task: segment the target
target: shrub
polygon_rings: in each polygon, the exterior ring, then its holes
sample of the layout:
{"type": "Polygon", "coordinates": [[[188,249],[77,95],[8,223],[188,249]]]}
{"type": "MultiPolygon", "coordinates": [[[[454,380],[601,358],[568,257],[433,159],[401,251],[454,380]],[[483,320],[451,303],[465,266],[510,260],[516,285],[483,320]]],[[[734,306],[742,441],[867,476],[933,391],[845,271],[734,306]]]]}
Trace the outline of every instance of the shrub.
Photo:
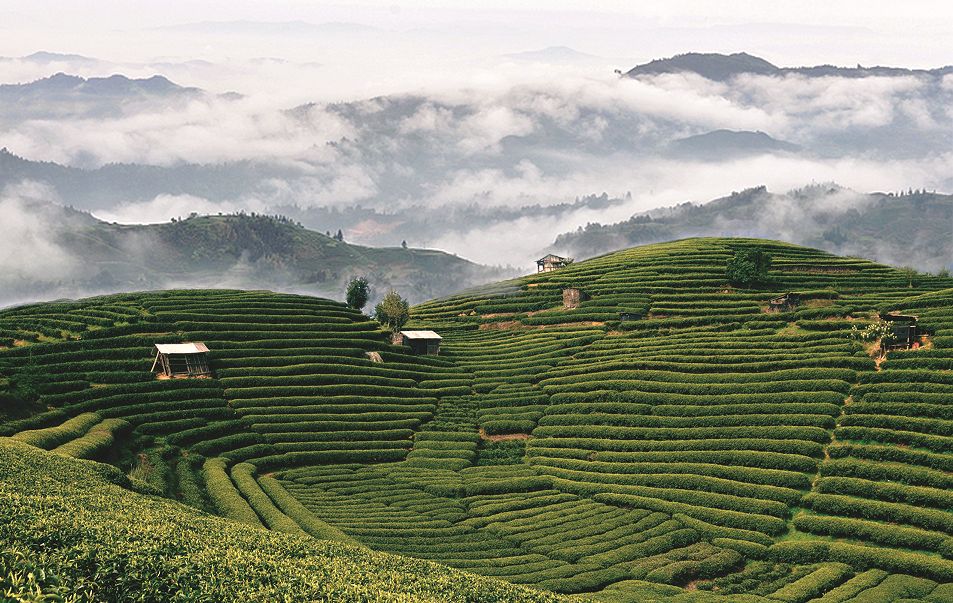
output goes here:
{"type": "Polygon", "coordinates": [[[261,528],[262,524],[254,510],[242,496],[228,475],[225,460],[220,458],[212,458],[205,461],[203,468],[204,480],[210,497],[214,505],[220,514],[231,519],[261,528]]]}
{"type": "Polygon", "coordinates": [[[743,248],[736,251],[734,255],[727,263],[726,274],[728,280],[732,285],[747,287],[768,282],[768,274],[772,261],[772,255],[760,249],[748,248],[743,248]]]}
{"type": "Polygon", "coordinates": [[[369,288],[369,283],[366,277],[360,277],[352,279],[348,282],[346,290],[346,302],[349,307],[360,311],[366,304],[370,295],[369,288]]]}
{"type": "Polygon", "coordinates": [[[397,331],[406,323],[409,318],[409,305],[407,301],[398,294],[395,290],[391,290],[384,297],[380,303],[375,306],[374,315],[378,322],[392,332],[397,331]]]}
{"type": "Polygon", "coordinates": [[[22,431],[12,436],[15,440],[44,449],[51,449],[61,445],[84,434],[92,427],[101,421],[102,417],[92,412],[79,415],[66,421],[59,426],[36,430],[22,431]]]}
{"type": "Polygon", "coordinates": [[[272,501],[259,485],[255,478],[255,467],[246,463],[239,463],[234,466],[231,471],[232,480],[238,489],[268,528],[278,531],[299,534],[304,534],[303,530],[290,518],[274,505],[272,501]]]}
{"type": "Polygon", "coordinates": [[[106,419],[90,428],[86,434],[52,449],[55,453],[82,459],[96,459],[108,451],[122,434],[131,430],[131,426],[126,420],[113,418],[115,419],[106,419]]]}

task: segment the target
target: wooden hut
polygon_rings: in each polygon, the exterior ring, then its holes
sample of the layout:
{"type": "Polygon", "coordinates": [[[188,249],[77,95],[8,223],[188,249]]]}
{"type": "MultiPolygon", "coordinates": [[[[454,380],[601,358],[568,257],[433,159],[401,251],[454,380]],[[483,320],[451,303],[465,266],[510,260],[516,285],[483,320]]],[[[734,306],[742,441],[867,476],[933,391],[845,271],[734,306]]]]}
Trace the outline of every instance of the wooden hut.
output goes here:
{"type": "Polygon", "coordinates": [[[176,344],[155,344],[156,356],[151,370],[169,378],[182,377],[199,377],[211,375],[207,356],[209,351],[205,344],[200,342],[189,342],[176,344]]]}
{"type": "Polygon", "coordinates": [[[894,336],[894,341],[887,345],[881,346],[885,349],[909,349],[919,343],[922,333],[918,325],[918,317],[911,315],[905,315],[897,313],[889,313],[880,317],[889,324],[894,336]]]}
{"type": "Polygon", "coordinates": [[[414,355],[438,355],[440,350],[441,336],[431,330],[409,330],[405,331],[401,331],[394,337],[393,342],[397,345],[401,345],[409,347],[414,355]]]}
{"type": "Polygon", "coordinates": [[[770,300],[768,308],[769,312],[786,312],[791,311],[801,305],[801,295],[797,293],[790,293],[790,292],[770,300]]]}
{"type": "Polygon", "coordinates": [[[563,305],[565,309],[575,309],[580,307],[581,303],[590,299],[590,296],[584,291],[578,288],[567,288],[562,290],[563,305]]]}
{"type": "Polygon", "coordinates": [[[572,263],[574,259],[558,256],[553,254],[549,254],[538,260],[537,261],[538,272],[550,272],[566,266],[572,263]]]}

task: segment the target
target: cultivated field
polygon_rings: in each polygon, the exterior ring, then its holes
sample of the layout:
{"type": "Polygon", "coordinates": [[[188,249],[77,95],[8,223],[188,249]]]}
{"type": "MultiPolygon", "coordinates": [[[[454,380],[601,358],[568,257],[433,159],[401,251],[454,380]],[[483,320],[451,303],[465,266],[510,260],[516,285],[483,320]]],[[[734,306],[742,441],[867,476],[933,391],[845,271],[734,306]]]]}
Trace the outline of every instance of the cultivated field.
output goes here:
{"type": "MultiPolygon", "coordinates": [[[[444,338],[441,356],[417,356],[389,344],[374,322],[336,302],[303,296],[223,290],[146,292],[0,311],[0,385],[11,405],[0,450],[17,469],[1,473],[4,491],[26,497],[30,489],[16,460],[31,451],[40,472],[91,470],[58,457],[102,460],[123,470],[103,474],[142,493],[159,495],[259,528],[253,530],[111,487],[128,505],[163,505],[183,521],[216,527],[203,547],[268,547],[271,529],[312,555],[339,555],[345,564],[365,546],[486,576],[466,591],[406,590],[410,599],[534,600],[532,592],[499,581],[605,601],[689,600],[816,603],[953,600],[953,279],[919,276],[862,260],[774,242],[739,239],[694,239],[631,249],[413,307],[411,327],[437,330],[444,338]],[[890,352],[885,360],[849,335],[891,310],[914,315],[929,335],[916,350],[890,352]],[[204,341],[215,378],[156,380],[150,371],[153,343],[204,341]],[[736,249],[755,246],[772,254],[771,283],[751,290],[728,286],[724,268],[736,249]],[[803,303],[791,311],[767,312],[768,300],[784,292],[798,292],[803,303]],[[590,297],[577,309],[563,309],[562,290],[578,287],[590,297]],[[340,542],[320,554],[312,537],[340,542]]],[[[24,515],[4,529],[23,552],[42,550],[24,515]]],[[[92,497],[90,484],[64,480],[61,519],[42,528],[61,535],[75,488],[92,497]]],[[[134,536],[103,520],[114,549],[135,550],[134,536]]],[[[67,584],[82,571],[64,566],[62,554],[47,564],[67,584]]],[[[255,563],[295,564],[292,553],[255,563]]],[[[442,569],[452,585],[463,584],[461,575],[442,569]]],[[[435,565],[408,565],[430,577],[435,565]]],[[[382,555],[380,564],[413,563],[382,555]]],[[[293,581],[297,569],[277,572],[293,581]]]]}

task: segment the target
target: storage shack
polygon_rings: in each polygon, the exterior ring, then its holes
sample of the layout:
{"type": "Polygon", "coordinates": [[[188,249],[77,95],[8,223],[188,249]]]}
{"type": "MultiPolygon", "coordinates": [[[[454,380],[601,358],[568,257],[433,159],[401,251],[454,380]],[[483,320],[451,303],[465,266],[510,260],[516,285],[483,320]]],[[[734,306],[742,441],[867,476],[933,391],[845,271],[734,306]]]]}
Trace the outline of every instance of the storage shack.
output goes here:
{"type": "Polygon", "coordinates": [[[414,355],[438,355],[440,350],[441,336],[431,330],[418,330],[412,331],[408,330],[406,331],[400,331],[393,339],[394,344],[401,345],[409,347],[414,355]]]}
{"type": "Polygon", "coordinates": [[[897,313],[889,313],[880,317],[889,324],[894,336],[894,341],[886,345],[881,345],[885,349],[908,349],[919,343],[922,333],[918,325],[918,317],[911,315],[905,315],[897,313]]]}
{"type": "Polygon", "coordinates": [[[801,295],[797,293],[790,293],[790,292],[770,300],[768,308],[769,312],[786,312],[794,310],[801,305],[801,295]]]}
{"type": "Polygon", "coordinates": [[[575,309],[580,307],[581,303],[590,299],[590,296],[584,291],[578,288],[567,288],[562,291],[563,303],[564,309],[575,309]]]}
{"type": "Polygon", "coordinates": [[[538,260],[537,261],[538,272],[550,272],[566,266],[572,263],[574,259],[558,256],[553,254],[549,254],[538,260]]]}
{"type": "Polygon", "coordinates": [[[155,344],[156,356],[151,370],[169,378],[180,377],[199,377],[211,375],[207,356],[209,351],[205,344],[200,342],[189,342],[176,344],[155,344]]]}

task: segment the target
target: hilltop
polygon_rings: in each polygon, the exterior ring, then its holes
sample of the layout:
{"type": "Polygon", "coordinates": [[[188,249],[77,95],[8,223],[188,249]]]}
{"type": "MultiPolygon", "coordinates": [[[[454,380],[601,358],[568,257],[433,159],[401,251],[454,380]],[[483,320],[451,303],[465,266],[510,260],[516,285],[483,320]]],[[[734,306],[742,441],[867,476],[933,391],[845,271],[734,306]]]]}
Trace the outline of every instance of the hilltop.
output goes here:
{"type": "Polygon", "coordinates": [[[11,263],[0,277],[0,304],[46,297],[74,296],[81,291],[96,293],[182,286],[205,287],[237,286],[300,290],[332,296],[342,296],[346,281],[356,276],[369,277],[379,297],[389,288],[398,288],[413,301],[425,300],[499,277],[501,272],[437,250],[394,247],[376,248],[351,244],[327,234],[312,231],[285,217],[248,214],[192,216],[162,224],[128,225],[103,222],[86,213],[52,204],[37,202],[13,206],[13,215],[24,215],[34,225],[31,233],[14,234],[14,240],[22,239],[17,252],[33,254],[32,267],[51,264],[46,272],[11,263]]]}
{"type": "Polygon", "coordinates": [[[755,75],[778,76],[794,74],[810,77],[845,77],[854,78],[878,76],[882,77],[923,76],[940,78],[953,72],[953,65],[929,70],[876,66],[865,67],[860,65],[853,67],[844,67],[829,65],[802,67],[779,67],[762,58],[744,52],[729,54],[692,52],[673,56],[669,58],[658,59],[636,66],[625,74],[629,77],[635,77],[674,73],[693,73],[714,81],[726,82],[739,75],[755,75]]]}
{"type": "Polygon", "coordinates": [[[912,266],[922,270],[936,271],[953,269],[953,243],[949,235],[953,217],[953,195],[911,190],[899,193],[858,193],[833,184],[817,184],[783,193],[772,193],[762,186],[744,190],[704,203],[689,203],[637,213],[627,220],[611,224],[590,223],[576,231],[559,235],[550,249],[580,258],[589,257],[626,247],[694,236],[750,236],[780,239],[823,249],[834,253],[864,257],[887,263],[912,266]]]}
{"type": "Polygon", "coordinates": [[[188,290],[129,294],[0,310],[0,387],[10,419],[0,423],[0,481],[5,534],[13,534],[20,556],[68,591],[75,584],[92,541],[124,570],[84,577],[102,592],[122,592],[130,568],[154,591],[246,596],[304,580],[284,593],[305,600],[338,585],[351,596],[364,581],[421,600],[545,600],[550,595],[510,589],[497,580],[609,602],[682,601],[764,603],[780,601],[949,601],[953,592],[953,521],[950,477],[953,421],[945,405],[953,386],[953,279],[911,273],[863,260],[764,239],[697,238],[633,248],[417,305],[409,327],[436,330],[444,337],[440,356],[416,356],[389,341],[374,322],[338,303],[307,296],[231,290],[188,290]],[[889,311],[917,315],[926,336],[915,349],[879,354],[850,335],[889,311]],[[204,341],[213,378],[156,380],[150,371],[154,342],[204,341]],[[774,259],[764,282],[748,288],[729,284],[725,266],[745,249],[766,252],[774,259]],[[145,518],[142,529],[160,534],[161,558],[138,557],[137,530],[110,516],[118,507],[145,518]],[[486,576],[459,584],[453,570],[355,550],[354,543],[486,576]],[[769,312],[769,301],[783,292],[799,293],[799,305],[769,312]],[[339,566],[327,581],[305,580],[318,562],[339,566]],[[216,559],[229,559],[219,585],[204,583],[216,559]],[[580,289],[578,307],[565,307],[566,288],[580,289]],[[168,532],[167,514],[182,522],[182,534],[168,532]],[[169,583],[170,567],[182,568],[185,582],[169,583]],[[51,518],[35,527],[39,508],[51,518]],[[52,489],[36,489],[32,474],[52,489]]]}

